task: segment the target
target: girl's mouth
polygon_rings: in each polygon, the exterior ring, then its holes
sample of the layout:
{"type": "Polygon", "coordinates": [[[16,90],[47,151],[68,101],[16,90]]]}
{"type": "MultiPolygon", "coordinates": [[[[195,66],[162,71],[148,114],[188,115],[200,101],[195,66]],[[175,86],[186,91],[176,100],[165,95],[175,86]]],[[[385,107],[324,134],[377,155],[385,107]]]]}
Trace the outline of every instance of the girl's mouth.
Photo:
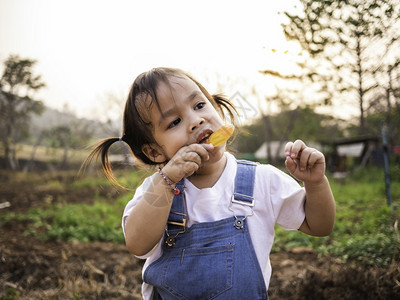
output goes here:
{"type": "Polygon", "coordinates": [[[206,130],[200,134],[200,135],[197,139],[196,143],[200,144],[205,143],[209,142],[208,141],[209,136],[213,133],[213,131],[209,129],[207,130],[206,130]]]}

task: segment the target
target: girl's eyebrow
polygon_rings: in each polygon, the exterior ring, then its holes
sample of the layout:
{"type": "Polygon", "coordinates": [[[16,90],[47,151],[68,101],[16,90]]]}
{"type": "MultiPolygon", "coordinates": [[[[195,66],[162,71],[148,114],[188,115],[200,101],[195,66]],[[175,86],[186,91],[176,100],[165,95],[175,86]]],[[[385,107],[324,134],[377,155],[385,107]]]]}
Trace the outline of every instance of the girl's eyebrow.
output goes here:
{"type": "Polygon", "coordinates": [[[196,90],[192,92],[186,99],[186,101],[190,101],[197,97],[197,96],[201,94],[201,93],[200,91],[196,91],[196,90]]]}
{"type": "MultiPolygon", "coordinates": [[[[174,113],[176,109],[176,106],[174,106],[164,111],[166,112],[161,112],[162,118],[160,118],[159,122],[159,126],[162,123],[163,119],[167,118],[168,117],[174,113]]],[[[199,91],[194,90],[188,97],[186,97],[185,101],[189,102],[198,96],[199,95],[203,94],[199,91]]]]}

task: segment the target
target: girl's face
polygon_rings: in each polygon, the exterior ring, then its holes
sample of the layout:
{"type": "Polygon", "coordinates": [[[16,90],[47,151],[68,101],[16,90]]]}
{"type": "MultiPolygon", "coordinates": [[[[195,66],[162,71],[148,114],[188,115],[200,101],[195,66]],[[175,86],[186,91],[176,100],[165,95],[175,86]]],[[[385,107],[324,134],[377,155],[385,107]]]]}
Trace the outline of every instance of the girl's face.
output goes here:
{"type": "MultiPolygon", "coordinates": [[[[180,148],[195,143],[205,143],[209,135],[223,125],[222,119],[211,103],[205,96],[194,82],[185,76],[180,77],[169,77],[169,85],[161,81],[157,89],[157,93],[160,109],[153,103],[150,112],[150,117],[153,128],[153,136],[158,145],[151,145],[163,155],[157,158],[157,162],[161,162],[171,159],[180,148]]],[[[224,144],[212,151],[211,156],[224,151],[224,144]]]]}

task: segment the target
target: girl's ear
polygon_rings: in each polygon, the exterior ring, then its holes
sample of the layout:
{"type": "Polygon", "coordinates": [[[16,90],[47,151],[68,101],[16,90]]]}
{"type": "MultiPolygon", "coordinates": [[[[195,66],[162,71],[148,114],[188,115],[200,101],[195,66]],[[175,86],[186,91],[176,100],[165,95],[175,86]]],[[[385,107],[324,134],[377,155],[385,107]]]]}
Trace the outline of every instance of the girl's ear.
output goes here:
{"type": "Polygon", "coordinates": [[[156,144],[152,143],[153,144],[146,144],[142,146],[142,152],[152,161],[156,163],[162,163],[166,161],[167,159],[163,152],[162,148],[156,144]]]}

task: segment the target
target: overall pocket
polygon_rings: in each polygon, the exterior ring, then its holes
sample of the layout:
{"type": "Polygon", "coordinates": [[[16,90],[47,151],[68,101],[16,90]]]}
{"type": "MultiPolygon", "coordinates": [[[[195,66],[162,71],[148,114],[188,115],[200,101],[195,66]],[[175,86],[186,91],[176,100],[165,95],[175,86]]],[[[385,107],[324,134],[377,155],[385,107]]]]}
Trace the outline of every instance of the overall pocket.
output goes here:
{"type": "Polygon", "coordinates": [[[180,249],[166,261],[166,268],[162,280],[162,287],[180,299],[212,299],[232,287],[233,273],[233,262],[234,244],[198,248],[190,248],[180,249]]]}

